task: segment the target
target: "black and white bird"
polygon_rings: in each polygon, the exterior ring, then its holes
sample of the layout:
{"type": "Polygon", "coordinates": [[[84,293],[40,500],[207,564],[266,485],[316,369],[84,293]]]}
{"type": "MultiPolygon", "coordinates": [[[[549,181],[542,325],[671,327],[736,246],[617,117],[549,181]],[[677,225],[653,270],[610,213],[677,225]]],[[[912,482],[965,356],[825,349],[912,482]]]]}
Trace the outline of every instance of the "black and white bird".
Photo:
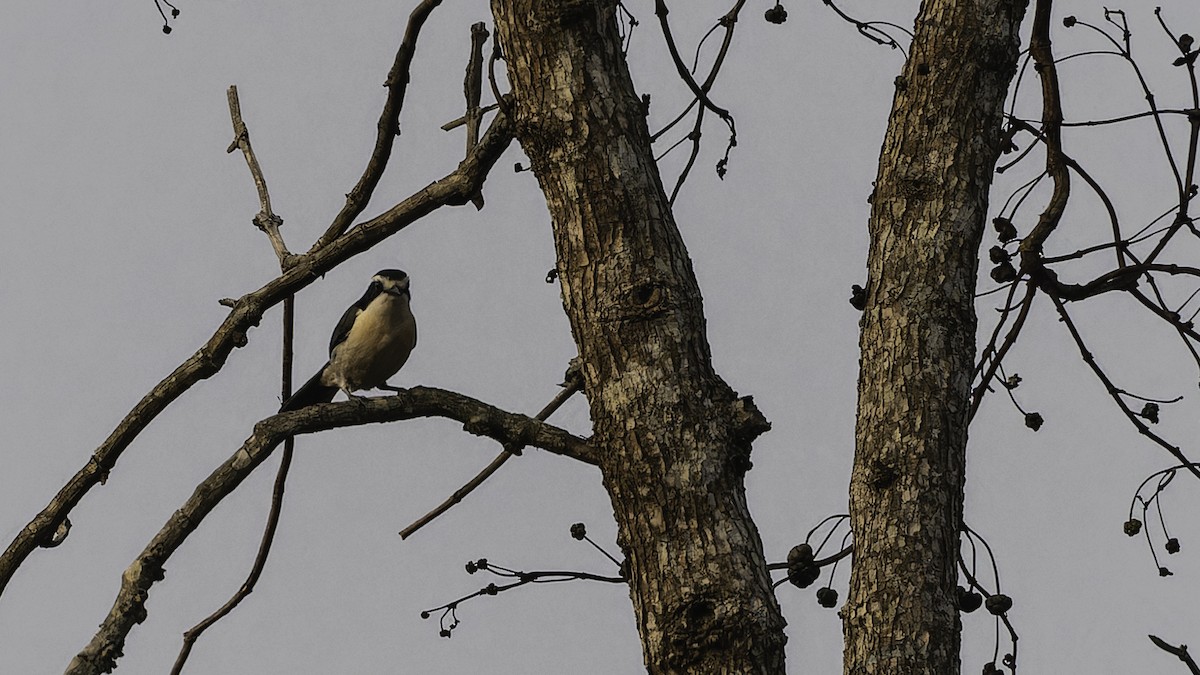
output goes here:
{"type": "Polygon", "coordinates": [[[384,269],[375,274],[365,294],[344,313],[333,332],[329,348],[329,361],[282,405],[280,412],[295,410],[313,404],[331,401],[339,390],[353,398],[355,391],[379,388],[395,390],[387,382],[404,364],[415,346],[417,338],[416,323],[410,307],[411,298],[409,277],[405,272],[395,269],[384,269]]]}

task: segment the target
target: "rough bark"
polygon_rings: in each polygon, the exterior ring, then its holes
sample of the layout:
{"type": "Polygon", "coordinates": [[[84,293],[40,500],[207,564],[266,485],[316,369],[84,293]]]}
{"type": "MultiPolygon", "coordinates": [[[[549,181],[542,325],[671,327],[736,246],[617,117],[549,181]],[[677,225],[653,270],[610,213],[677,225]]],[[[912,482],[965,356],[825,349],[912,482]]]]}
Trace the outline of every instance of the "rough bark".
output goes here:
{"type": "Polygon", "coordinates": [[[1027,3],[1016,0],[925,0],[917,17],[912,50],[900,77],[882,150],[871,215],[867,302],[862,322],[856,454],[850,488],[850,506],[855,548],[850,592],[843,611],[846,673],[946,674],[959,672],[960,620],[955,606],[956,560],[961,522],[970,389],[975,351],[976,319],[973,306],[980,242],[985,226],[990,177],[1001,148],[1002,107],[1018,56],[1018,29],[1027,3]]]}
{"type": "Polygon", "coordinates": [[[784,623],[773,595],[759,537],[747,508],[743,485],[751,440],[768,427],[749,399],[740,399],[712,370],[701,299],[687,251],[677,229],[652,156],[644,108],[632,85],[618,35],[613,0],[493,0],[492,6],[514,96],[510,106],[517,135],[544,192],[552,219],[563,302],[582,361],[598,456],[619,529],[618,542],[626,556],[633,605],[650,673],[784,673],[784,623]]]}

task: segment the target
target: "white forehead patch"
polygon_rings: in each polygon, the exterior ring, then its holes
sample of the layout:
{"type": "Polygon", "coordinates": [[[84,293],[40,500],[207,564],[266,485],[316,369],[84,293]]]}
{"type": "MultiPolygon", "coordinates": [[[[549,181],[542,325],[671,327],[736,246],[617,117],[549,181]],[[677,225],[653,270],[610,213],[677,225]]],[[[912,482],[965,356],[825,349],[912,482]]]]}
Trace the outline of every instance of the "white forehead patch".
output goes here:
{"type": "Polygon", "coordinates": [[[373,281],[378,283],[385,289],[399,288],[403,289],[408,287],[409,280],[407,276],[399,277],[392,277],[379,274],[373,275],[373,281]]]}

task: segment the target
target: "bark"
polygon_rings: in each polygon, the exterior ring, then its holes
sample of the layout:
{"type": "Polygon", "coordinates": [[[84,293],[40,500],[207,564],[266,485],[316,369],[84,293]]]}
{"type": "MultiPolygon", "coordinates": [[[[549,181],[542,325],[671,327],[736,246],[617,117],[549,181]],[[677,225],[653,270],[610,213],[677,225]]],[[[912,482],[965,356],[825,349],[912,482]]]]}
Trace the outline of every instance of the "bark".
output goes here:
{"type": "Polygon", "coordinates": [[[911,53],[900,77],[882,150],[870,223],[868,298],[862,322],[856,454],[850,488],[850,508],[854,539],[854,561],[849,595],[843,611],[846,673],[946,674],[959,672],[960,620],[955,606],[956,560],[962,515],[965,454],[976,327],[973,300],[991,173],[1001,148],[1002,107],[1018,56],[1018,31],[1026,3],[1018,0],[925,0],[918,15],[911,53]]]}
{"type": "Polygon", "coordinates": [[[685,247],[671,213],[650,148],[644,108],[633,87],[617,33],[614,0],[493,0],[492,6],[513,92],[509,115],[546,198],[552,219],[563,302],[581,358],[599,462],[619,528],[618,542],[626,556],[633,605],[650,673],[784,673],[784,623],[773,595],[759,537],[747,508],[743,484],[751,441],[769,426],[747,398],[739,398],[712,370],[701,297],[685,247]]]}

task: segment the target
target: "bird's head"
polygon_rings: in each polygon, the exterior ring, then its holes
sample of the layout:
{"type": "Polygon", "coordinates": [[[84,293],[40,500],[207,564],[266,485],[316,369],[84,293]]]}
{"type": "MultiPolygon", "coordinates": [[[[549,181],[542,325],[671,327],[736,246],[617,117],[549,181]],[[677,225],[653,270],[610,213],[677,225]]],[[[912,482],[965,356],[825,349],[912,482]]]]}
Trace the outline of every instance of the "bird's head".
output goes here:
{"type": "Polygon", "coordinates": [[[405,295],[410,295],[409,281],[409,277],[404,271],[396,269],[385,269],[378,272],[372,277],[372,285],[377,287],[381,293],[385,293],[396,296],[405,295]]]}

